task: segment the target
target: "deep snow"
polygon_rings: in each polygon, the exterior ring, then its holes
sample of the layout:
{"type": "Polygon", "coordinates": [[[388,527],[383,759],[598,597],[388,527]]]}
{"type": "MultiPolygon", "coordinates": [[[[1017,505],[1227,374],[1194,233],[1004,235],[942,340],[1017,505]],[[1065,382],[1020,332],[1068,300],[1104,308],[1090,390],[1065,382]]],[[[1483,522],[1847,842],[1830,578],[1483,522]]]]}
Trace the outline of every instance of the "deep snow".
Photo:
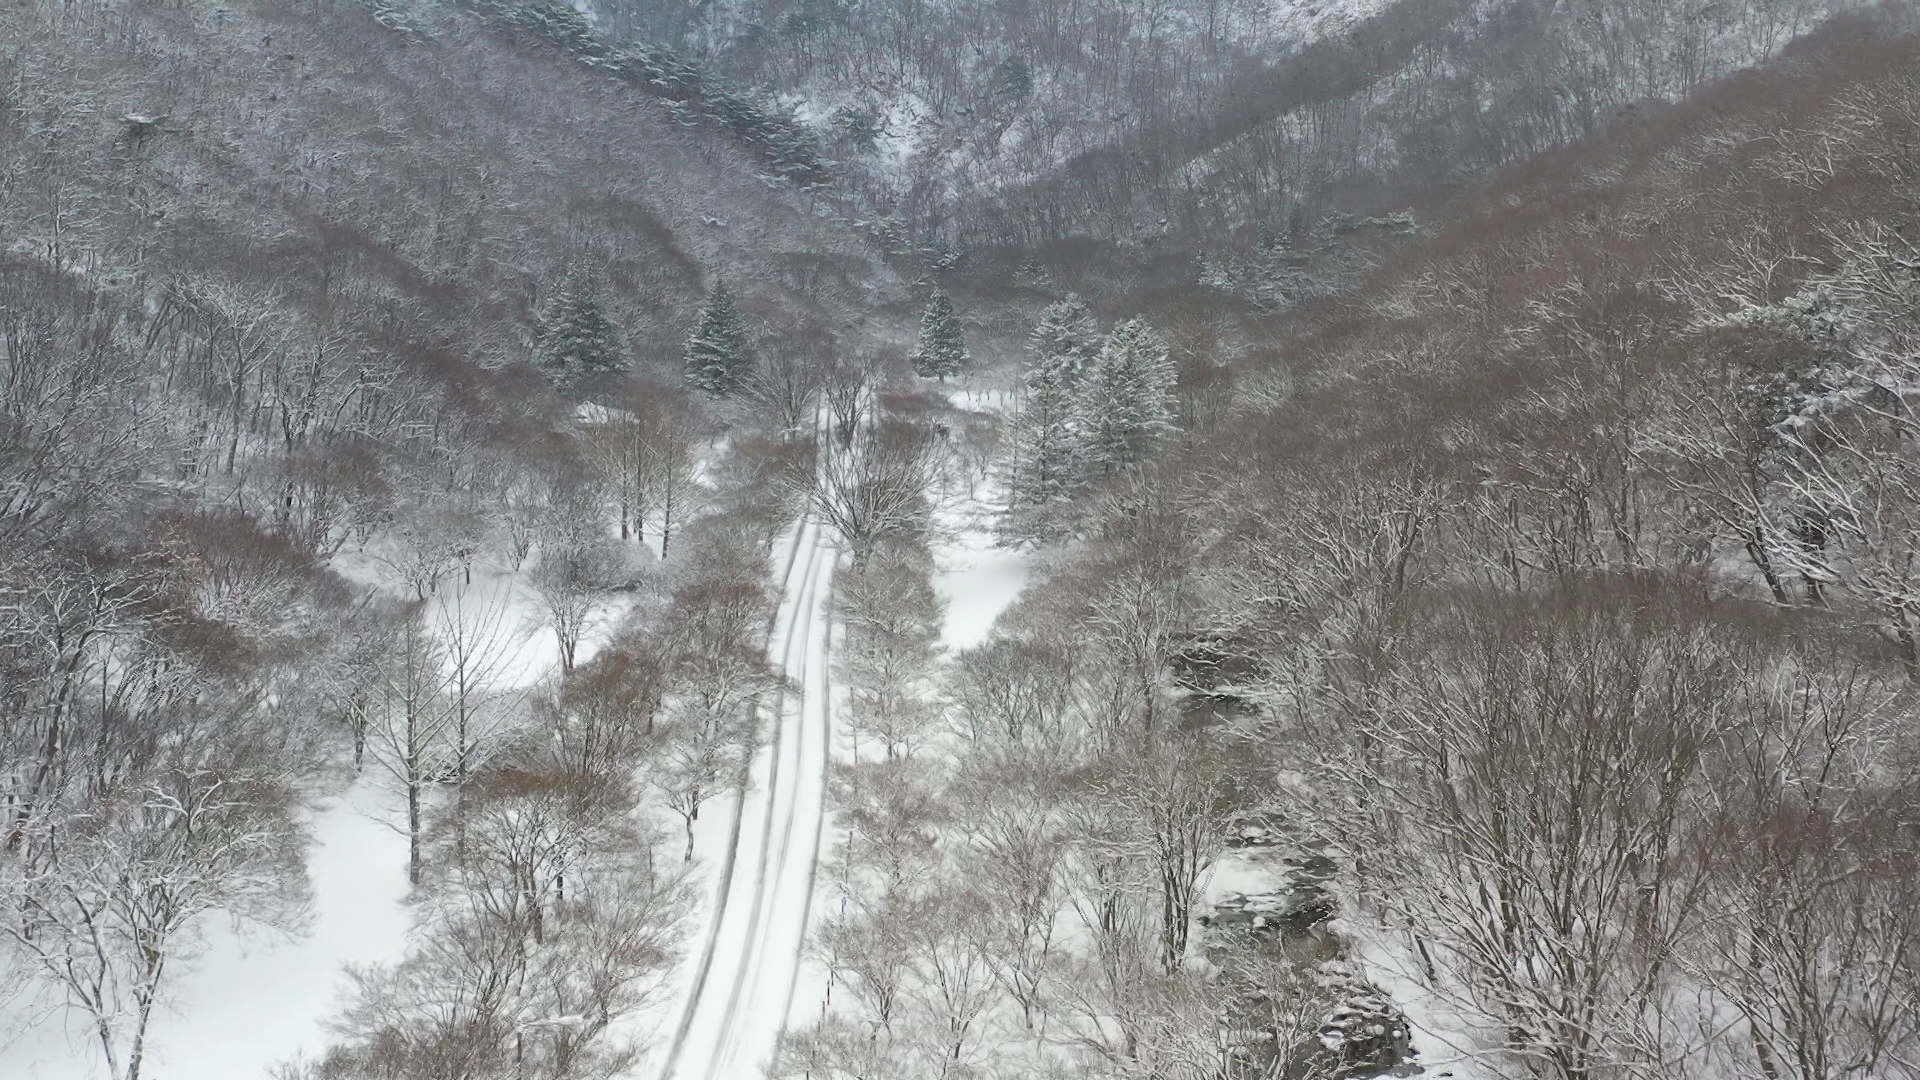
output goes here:
{"type": "MultiPolygon", "coordinates": [[[[321,1053],[327,1041],[324,1025],[336,1012],[348,984],[342,964],[398,961],[405,951],[412,918],[407,899],[404,805],[399,792],[382,785],[379,769],[370,760],[362,776],[344,793],[319,800],[304,814],[309,835],[310,933],[295,935],[235,927],[218,912],[193,929],[197,938],[173,961],[149,1030],[145,1080],[262,1080],[277,1063],[321,1053]]],[[[448,577],[436,604],[463,589],[465,602],[452,610],[470,626],[496,637],[487,649],[501,656],[493,688],[506,693],[538,684],[558,666],[559,650],[525,574],[476,564],[469,586],[459,574],[448,577]]],[[[50,1002],[10,1001],[0,992],[0,1080],[105,1080],[106,1067],[85,1013],[50,1002]]],[[[394,566],[375,549],[336,557],[334,568],[362,588],[398,590],[394,566]]],[[[589,660],[627,601],[616,597],[600,605],[594,627],[580,646],[579,661],[589,660]]]]}
{"type": "MultiPolygon", "coordinates": [[[[783,1028],[819,1017],[828,993],[827,972],[803,957],[818,887],[817,866],[834,833],[824,800],[829,760],[850,750],[835,741],[837,696],[831,680],[831,588],[838,553],[828,534],[808,521],[793,528],[778,554],[784,591],[769,652],[795,686],[763,740],[744,791],[708,804],[695,828],[694,875],[704,895],[675,982],[681,992],[622,1028],[655,1033],[653,1053],[632,1075],[690,1080],[744,1080],[763,1075],[783,1028]]],[[[222,920],[203,927],[205,943],[173,981],[150,1033],[149,1080],[261,1080],[276,1063],[325,1049],[325,1020],[334,1015],[348,984],[342,964],[392,962],[404,955],[411,924],[398,796],[369,775],[344,793],[317,803],[309,813],[312,910],[308,935],[238,934],[222,920]]],[[[947,604],[942,643],[951,651],[980,643],[1027,582],[1026,553],[994,546],[992,491],[983,488],[978,497],[941,508],[935,586],[947,604]]],[[[103,1080],[105,1071],[82,1015],[59,1008],[34,1012],[0,1001],[20,1022],[0,1031],[0,1080],[103,1080]]],[[[506,607],[498,632],[513,638],[502,685],[530,687],[557,666],[558,650],[523,575],[476,568],[469,607],[476,617],[495,602],[506,607]]],[[[347,559],[340,569],[363,586],[390,586],[391,570],[375,559],[347,559]]],[[[955,391],[957,406],[998,411],[1005,395],[955,391]]],[[[602,610],[601,629],[617,621],[617,609],[602,610]]],[[[579,656],[586,660],[599,643],[590,635],[579,656]]]]}
{"type": "MultiPolygon", "coordinates": [[[[406,907],[406,838],[382,822],[399,812],[394,795],[367,781],[315,807],[310,816],[309,874],[315,900],[308,936],[292,939],[280,934],[238,934],[224,919],[204,926],[204,951],[172,984],[163,1010],[154,1018],[145,1075],[152,1080],[263,1080],[271,1066],[299,1052],[315,1055],[324,1047],[323,1020],[332,1014],[346,983],[341,964],[392,960],[403,952],[411,918],[406,907]]],[[[81,1012],[57,1009],[0,1052],[0,1076],[10,1080],[96,1080],[106,1075],[101,1055],[81,1012]]]]}
{"type": "MultiPolygon", "coordinates": [[[[941,643],[950,653],[977,645],[987,638],[1000,615],[1015,601],[1030,577],[1030,553],[1025,550],[998,546],[995,522],[1003,494],[994,483],[982,483],[970,497],[951,499],[937,513],[938,536],[934,549],[937,570],[933,585],[947,605],[941,643]]],[[[954,390],[948,399],[958,409],[1005,415],[1012,406],[1012,396],[1004,390],[963,388],[954,390]]]]}

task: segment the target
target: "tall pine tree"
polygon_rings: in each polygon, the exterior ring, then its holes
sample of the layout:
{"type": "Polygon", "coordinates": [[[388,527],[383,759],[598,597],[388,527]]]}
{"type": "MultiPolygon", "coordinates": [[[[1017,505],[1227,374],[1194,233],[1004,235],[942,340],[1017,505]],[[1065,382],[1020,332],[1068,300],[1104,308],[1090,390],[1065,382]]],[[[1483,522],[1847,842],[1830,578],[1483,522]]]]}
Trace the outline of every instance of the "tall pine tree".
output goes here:
{"type": "Polygon", "coordinates": [[[1084,380],[1076,403],[1082,467],[1089,477],[1105,476],[1143,461],[1158,440],[1172,428],[1172,392],[1177,376],[1164,340],[1142,319],[1134,318],[1116,327],[1107,339],[1094,366],[1084,380]]]}
{"type": "Polygon", "coordinates": [[[1009,427],[1008,504],[1003,530],[1011,538],[1022,540],[1045,540],[1055,533],[1054,514],[1076,491],[1080,475],[1078,436],[1074,395],[1061,366],[1034,367],[1026,376],[1024,398],[1009,427]]]}
{"type": "Polygon", "coordinates": [[[1057,532],[1056,509],[1073,495],[1080,477],[1079,438],[1076,393],[1083,375],[1093,366],[1101,345],[1098,327],[1084,301],[1076,294],[1045,309],[1027,345],[1031,360],[1021,407],[1009,424],[1008,513],[1003,528],[1010,537],[1023,540],[1045,540],[1057,532]]]}
{"type": "Polygon", "coordinates": [[[1029,351],[1036,371],[1043,367],[1058,367],[1067,383],[1074,383],[1093,364],[1101,348],[1100,333],[1096,322],[1085,301],[1077,294],[1070,295],[1045,309],[1029,340],[1029,351]]]}
{"type": "Polygon", "coordinates": [[[558,389],[573,394],[596,380],[625,372],[630,366],[631,354],[623,335],[604,309],[599,285],[588,275],[574,275],[553,299],[542,316],[543,327],[535,352],[536,363],[558,389]]]}
{"type": "Polygon", "coordinates": [[[686,377],[689,384],[710,397],[728,396],[738,390],[753,370],[756,362],[748,324],[726,284],[721,282],[710,296],[688,341],[686,360],[686,377]]]}
{"type": "Polygon", "coordinates": [[[944,290],[936,289],[923,318],[918,347],[912,359],[914,370],[919,376],[944,380],[949,376],[957,375],[971,362],[962,328],[950,297],[944,290]]]}

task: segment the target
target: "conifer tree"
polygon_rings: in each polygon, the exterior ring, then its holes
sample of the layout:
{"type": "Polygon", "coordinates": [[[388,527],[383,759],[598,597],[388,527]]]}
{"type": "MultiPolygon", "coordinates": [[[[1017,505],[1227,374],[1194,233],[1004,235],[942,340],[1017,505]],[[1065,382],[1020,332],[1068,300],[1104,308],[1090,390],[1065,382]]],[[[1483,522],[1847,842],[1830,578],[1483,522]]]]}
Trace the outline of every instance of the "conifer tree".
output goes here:
{"type": "Polygon", "coordinates": [[[1098,327],[1084,301],[1075,294],[1045,309],[1027,345],[1031,357],[1022,404],[1011,423],[1007,481],[1009,500],[1004,530],[1016,539],[1043,540],[1055,531],[1052,510],[1072,496],[1080,474],[1076,396],[1080,380],[1097,358],[1101,345],[1098,327]]]}
{"type": "Polygon", "coordinates": [[[601,377],[623,373],[630,367],[631,354],[622,334],[605,310],[597,282],[585,275],[575,275],[547,306],[535,356],[537,365],[561,392],[571,393],[601,377]]]}
{"type": "Polygon", "coordinates": [[[1080,471],[1074,396],[1063,365],[1035,366],[1026,376],[1024,398],[1009,427],[1008,512],[1003,528],[1010,537],[1023,540],[1042,540],[1053,534],[1052,512],[1075,492],[1080,471]]]}
{"type": "Polygon", "coordinates": [[[698,321],[689,338],[686,359],[686,377],[689,384],[710,397],[727,396],[738,390],[748,377],[756,363],[749,326],[727,285],[721,281],[703,308],[698,321]]]}
{"type": "Polygon", "coordinates": [[[1097,358],[1101,347],[1100,333],[1096,322],[1085,301],[1077,294],[1070,295],[1045,309],[1028,343],[1034,372],[1046,367],[1058,368],[1065,385],[1075,383],[1097,358]]]}
{"type": "Polygon", "coordinates": [[[1121,324],[1109,335],[1093,367],[1084,380],[1076,404],[1081,461],[1087,476],[1104,476],[1144,460],[1156,441],[1172,428],[1171,393],[1177,376],[1164,341],[1143,319],[1135,318],[1121,324]]]}
{"type": "Polygon", "coordinates": [[[912,359],[915,372],[923,377],[937,378],[943,381],[949,376],[958,375],[970,362],[962,328],[950,297],[944,290],[936,289],[923,318],[918,347],[912,359]]]}

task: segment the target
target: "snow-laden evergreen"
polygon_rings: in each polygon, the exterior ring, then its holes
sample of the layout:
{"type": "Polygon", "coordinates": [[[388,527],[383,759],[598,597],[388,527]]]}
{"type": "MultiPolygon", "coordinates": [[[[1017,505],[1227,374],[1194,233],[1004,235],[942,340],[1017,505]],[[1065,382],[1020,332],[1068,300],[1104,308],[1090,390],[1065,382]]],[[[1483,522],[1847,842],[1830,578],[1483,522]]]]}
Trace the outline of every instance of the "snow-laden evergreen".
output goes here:
{"type": "Polygon", "coordinates": [[[950,296],[943,290],[936,288],[923,317],[918,346],[913,356],[913,368],[921,377],[944,379],[959,374],[970,365],[971,359],[960,322],[950,296]]]}
{"type": "Polygon", "coordinates": [[[686,360],[686,376],[689,384],[711,397],[727,396],[736,391],[754,368],[756,361],[749,326],[730,289],[723,282],[718,285],[702,310],[698,321],[688,340],[686,360]]]}
{"type": "Polygon", "coordinates": [[[1028,342],[1031,365],[1024,379],[1025,392],[1020,410],[1009,423],[1008,516],[1004,529],[1011,538],[1038,541],[1054,533],[1053,510],[1071,498],[1079,486],[1080,468],[1077,393],[1085,373],[1093,366],[1100,352],[1100,331],[1084,300],[1075,294],[1045,309],[1028,342]]]}
{"type": "Polygon", "coordinates": [[[1057,369],[1069,386],[1094,364],[1101,350],[1101,334],[1097,323],[1085,300],[1076,292],[1045,309],[1031,336],[1028,347],[1035,371],[1043,367],[1057,369]]]}
{"type": "Polygon", "coordinates": [[[631,365],[631,353],[621,331],[605,310],[598,284],[589,275],[574,275],[551,301],[542,318],[543,328],[536,350],[536,363],[556,387],[567,394],[576,392],[598,379],[626,372],[631,365]]]}
{"type": "Polygon", "coordinates": [[[1046,309],[1028,341],[1032,363],[1025,378],[1022,407],[1009,424],[1006,469],[1008,501],[1003,530],[1008,540],[1045,541],[1062,531],[1061,511],[1077,494],[1122,470],[1143,462],[1173,425],[1171,393],[1177,376],[1164,338],[1140,317],[1119,324],[1104,341],[1084,300],[1074,294],[1046,309]]]}
{"type": "Polygon", "coordinates": [[[1144,319],[1134,318],[1118,325],[1107,338],[1076,399],[1081,463],[1088,477],[1099,478],[1142,461],[1162,436],[1172,429],[1171,394],[1177,375],[1164,340],[1144,319]]]}
{"type": "Polygon", "coordinates": [[[1009,494],[1007,533],[1015,539],[1040,540],[1051,534],[1051,511],[1069,499],[1078,487],[1079,461],[1077,437],[1074,425],[1075,412],[1071,389],[1058,366],[1035,367],[1026,377],[1024,402],[1010,425],[1009,494]]]}

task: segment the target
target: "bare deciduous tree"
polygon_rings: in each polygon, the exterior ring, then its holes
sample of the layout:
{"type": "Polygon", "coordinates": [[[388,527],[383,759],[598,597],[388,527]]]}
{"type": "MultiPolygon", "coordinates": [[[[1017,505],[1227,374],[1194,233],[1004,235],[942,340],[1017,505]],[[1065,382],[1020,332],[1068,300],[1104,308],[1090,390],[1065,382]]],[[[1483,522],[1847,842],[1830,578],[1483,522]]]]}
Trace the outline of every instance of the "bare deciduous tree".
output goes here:
{"type": "Polygon", "coordinates": [[[883,416],[863,428],[865,434],[844,446],[833,443],[823,444],[812,475],[794,479],[806,489],[814,512],[849,545],[856,569],[883,543],[892,540],[910,541],[924,536],[930,521],[929,499],[939,472],[939,442],[933,428],[907,420],[883,416]]]}
{"type": "Polygon", "coordinates": [[[849,691],[847,722],[857,734],[879,741],[887,758],[910,754],[928,735],[935,721],[931,682],[937,657],[943,605],[929,578],[929,561],[906,550],[888,547],[837,582],[833,597],[844,633],[838,653],[842,681],[849,691]]]}
{"type": "Polygon", "coordinates": [[[427,798],[431,788],[452,770],[454,751],[450,741],[457,717],[450,699],[445,647],[432,633],[418,605],[396,614],[387,649],[373,671],[379,690],[359,705],[365,710],[366,754],[385,779],[399,790],[406,806],[403,830],[408,838],[408,877],[410,884],[420,885],[424,868],[423,844],[427,798]]]}
{"type": "Polygon", "coordinates": [[[760,627],[766,616],[766,594],[756,583],[698,580],[677,590],[662,623],[663,634],[671,643],[670,691],[667,697],[664,763],[660,781],[672,809],[682,817],[686,828],[686,859],[692,858],[694,827],[703,804],[731,783],[743,783],[757,729],[754,710],[774,706],[780,683],[761,649],[760,627]]]}

